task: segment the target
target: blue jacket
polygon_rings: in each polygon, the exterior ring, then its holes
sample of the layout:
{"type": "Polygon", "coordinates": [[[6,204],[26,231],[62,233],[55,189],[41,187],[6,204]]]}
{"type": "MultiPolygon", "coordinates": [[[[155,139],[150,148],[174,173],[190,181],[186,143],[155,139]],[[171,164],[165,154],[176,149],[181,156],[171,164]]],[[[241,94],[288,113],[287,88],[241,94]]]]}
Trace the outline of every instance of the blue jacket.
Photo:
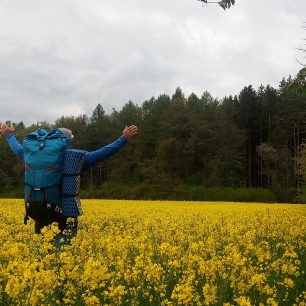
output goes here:
{"type": "MultiPolygon", "coordinates": [[[[64,163],[64,172],[70,173],[67,167],[72,166],[75,162],[80,163],[80,154],[82,157],[82,161],[83,167],[76,167],[82,170],[92,166],[97,163],[109,157],[117,152],[120,148],[124,146],[127,141],[126,137],[122,135],[121,137],[114,142],[95,151],[88,152],[80,150],[66,150],[67,155],[70,161],[66,163],[66,168],[64,163]]],[[[80,201],[78,196],[79,180],[79,176],[67,176],[63,175],[63,187],[62,206],[63,216],[77,217],[82,214],[82,210],[80,201]],[[68,196],[67,191],[73,192],[71,194],[77,193],[73,196],[68,196]]],[[[14,134],[8,134],[6,138],[10,147],[15,154],[22,160],[24,160],[24,147],[17,140],[14,134]]]]}
{"type": "MultiPolygon", "coordinates": [[[[106,159],[114,154],[122,148],[127,142],[127,141],[126,137],[122,135],[122,136],[112,143],[99,149],[95,151],[91,151],[86,153],[84,158],[84,162],[83,169],[90,167],[99,162],[106,159]]],[[[24,149],[22,145],[16,138],[14,134],[10,133],[6,137],[8,143],[13,152],[22,160],[24,160],[24,149]]]]}

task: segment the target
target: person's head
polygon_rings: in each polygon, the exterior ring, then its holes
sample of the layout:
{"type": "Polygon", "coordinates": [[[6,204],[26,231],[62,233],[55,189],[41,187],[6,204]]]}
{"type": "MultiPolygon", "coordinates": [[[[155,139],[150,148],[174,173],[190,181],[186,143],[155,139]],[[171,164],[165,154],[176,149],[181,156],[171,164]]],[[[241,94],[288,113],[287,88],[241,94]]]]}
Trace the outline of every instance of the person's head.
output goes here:
{"type": "Polygon", "coordinates": [[[71,130],[67,128],[61,127],[62,128],[58,128],[58,130],[62,131],[69,140],[70,140],[71,142],[74,137],[74,135],[73,135],[71,130]]]}

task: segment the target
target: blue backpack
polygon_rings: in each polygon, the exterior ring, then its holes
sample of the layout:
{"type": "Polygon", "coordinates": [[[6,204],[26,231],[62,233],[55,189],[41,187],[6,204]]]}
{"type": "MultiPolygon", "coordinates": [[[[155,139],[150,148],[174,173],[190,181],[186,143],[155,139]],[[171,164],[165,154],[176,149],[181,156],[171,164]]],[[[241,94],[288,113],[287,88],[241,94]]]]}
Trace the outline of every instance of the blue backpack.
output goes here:
{"type": "Polygon", "coordinates": [[[30,217],[36,221],[41,221],[45,222],[52,215],[61,214],[61,200],[63,166],[65,150],[70,148],[70,141],[62,131],[55,129],[49,132],[41,128],[36,131],[26,136],[23,142],[25,167],[25,180],[24,193],[26,209],[26,215],[24,221],[25,225],[30,217]]]}

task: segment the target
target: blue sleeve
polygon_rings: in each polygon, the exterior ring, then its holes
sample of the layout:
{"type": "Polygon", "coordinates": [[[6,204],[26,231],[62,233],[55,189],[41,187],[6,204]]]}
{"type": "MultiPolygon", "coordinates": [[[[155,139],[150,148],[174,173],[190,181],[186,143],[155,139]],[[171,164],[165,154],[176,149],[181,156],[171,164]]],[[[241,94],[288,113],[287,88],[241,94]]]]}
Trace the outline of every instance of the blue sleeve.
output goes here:
{"type": "Polygon", "coordinates": [[[90,167],[99,162],[106,159],[107,158],[114,154],[127,143],[127,141],[126,137],[122,135],[121,137],[114,142],[95,151],[88,152],[85,154],[84,161],[84,166],[83,164],[84,169],[90,167]]]}
{"type": "Polygon", "coordinates": [[[24,149],[22,145],[18,141],[15,136],[14,134],[10,133],[6,136],[6,139],[12,151],[22,160],[24,160],[24,149]]]}

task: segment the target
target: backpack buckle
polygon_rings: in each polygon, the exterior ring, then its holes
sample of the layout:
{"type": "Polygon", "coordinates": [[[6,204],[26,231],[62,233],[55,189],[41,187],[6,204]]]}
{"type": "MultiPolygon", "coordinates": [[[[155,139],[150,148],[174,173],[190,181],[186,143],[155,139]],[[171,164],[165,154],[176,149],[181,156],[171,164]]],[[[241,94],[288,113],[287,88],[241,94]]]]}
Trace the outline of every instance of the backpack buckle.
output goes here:
{"type": "Polygon", "coordinates": [[[28,201],[26,204],[27,209],[28,208],[30,208],[30,203],[28,201]]]}
{"type": "Polygon", "coordinates": [[[49,203],[47,203],[47,209],[51,209],[51,204],[49,203]]]}
{"type": "Polygon", "coordinates": [[[41,141],[39,144],[39,150],[43,150],[45,146],[45,141],[41,141]]]}
{"type": "Polygon", "coordinates": [[[58,205],[55,207],[55,212],[59,212],[61,215],[62,211],[61,207],[58,206],[58,205]]]}

